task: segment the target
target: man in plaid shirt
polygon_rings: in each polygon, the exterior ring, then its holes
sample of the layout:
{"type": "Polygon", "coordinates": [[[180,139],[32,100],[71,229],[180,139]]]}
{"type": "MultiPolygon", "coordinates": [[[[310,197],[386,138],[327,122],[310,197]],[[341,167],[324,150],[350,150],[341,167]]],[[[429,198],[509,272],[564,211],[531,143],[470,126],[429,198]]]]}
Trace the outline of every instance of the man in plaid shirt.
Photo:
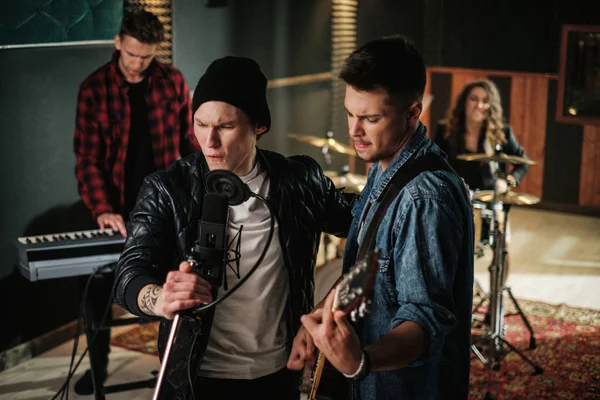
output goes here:
{"type": "MultiPolygon", "coordinates": [[[[79,89],[74,144],[76,159],[75,171],[81,198],[101,228],[111,228],[126,236],[125,223],[134,205],[144,177],[154,171],[164,169],[178,159],[200,149],[193,132],[188,86],[181,72],[154,59],[163,35],[163,28],[157,17],[150,12],[138,10],[125,15],[119,34],[115,36],[115,51],[111,61],[101,67],[84,80],[79,89]]],[[[98,331],[95,342],[90,350],[90,360],[93,364],[96,385],[101,385],[107,375],[110,330],[98,331]]],[[[113,277],[105,275],[95,280],[88,293],[95,320],[100,321],[105,310],[111,303],[110,299],[113,277]]],[[[75,385],[75,391],[80,394],[93,394],[92,374],[89,369],[75,385]]]]}

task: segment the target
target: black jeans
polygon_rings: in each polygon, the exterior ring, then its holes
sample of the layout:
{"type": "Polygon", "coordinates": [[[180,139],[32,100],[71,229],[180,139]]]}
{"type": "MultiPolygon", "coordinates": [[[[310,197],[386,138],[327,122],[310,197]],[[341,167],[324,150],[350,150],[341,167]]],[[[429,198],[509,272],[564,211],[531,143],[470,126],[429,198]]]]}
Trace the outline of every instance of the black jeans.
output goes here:
{"type": "Polygon", "coordinates": [[[297,400],[299,396],[297,388],[299,383],[296,378],[296,374],[286,368],[284,368],[277,372],[260,378],[251,380],[235,379],[227,379],[205,378],[199,377],[195,385],[195,396],[197,400],[249,399],[274,400],[297,400]]]}

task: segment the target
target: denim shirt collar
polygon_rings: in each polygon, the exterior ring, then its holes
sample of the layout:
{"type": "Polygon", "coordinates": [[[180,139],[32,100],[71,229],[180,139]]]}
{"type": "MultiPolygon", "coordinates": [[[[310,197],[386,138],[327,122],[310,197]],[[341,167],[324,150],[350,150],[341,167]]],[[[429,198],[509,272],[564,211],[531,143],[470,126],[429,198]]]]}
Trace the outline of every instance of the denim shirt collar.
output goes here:
{"type": "Polygon", "coordinates": [[[427,136],[426,135],[427,129],[423,123],[421,123],[413,136],[402,150],[401,150],[381,176],[381,166],[379,162],[375,164],[369,173],[369,180],[376,179],[373,188],[369,195],[370,202],[378,200],[381,196],[385,188],[396,172],[400,168],[409,160],[413,157],[418,150],[421,149],[427,140],[427,136]]]}

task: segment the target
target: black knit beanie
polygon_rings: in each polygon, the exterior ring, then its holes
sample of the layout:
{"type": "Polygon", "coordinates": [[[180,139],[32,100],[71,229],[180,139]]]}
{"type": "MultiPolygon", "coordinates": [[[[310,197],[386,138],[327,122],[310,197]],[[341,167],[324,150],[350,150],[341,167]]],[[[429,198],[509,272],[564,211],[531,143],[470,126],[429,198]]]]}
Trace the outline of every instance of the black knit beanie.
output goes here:
{"type": "Polygon", "coordinates": [[[228,56],[217,60],[211,63],[204,74],[199,80],[194,92],[192,102],[192,115],[196,112],[200,105],[208,101],[221,101],[232,105],[244,111],[252,122],[265,127],[269,130],[271,123],[271,119],[266,96],[267,79],[256,62],[250,58],[228,56]]]}

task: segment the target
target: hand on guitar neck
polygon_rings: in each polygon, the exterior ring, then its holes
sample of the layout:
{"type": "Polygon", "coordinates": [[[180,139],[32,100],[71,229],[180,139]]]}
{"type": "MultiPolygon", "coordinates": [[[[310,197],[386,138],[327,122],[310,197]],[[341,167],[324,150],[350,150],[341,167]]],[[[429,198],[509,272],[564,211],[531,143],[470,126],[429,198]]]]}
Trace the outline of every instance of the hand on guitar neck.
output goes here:
{"type": "Polygon", "coordinates": [[[335,388],[340,388],[346,380],[341,373],[352,376],[359,368],[363,354],[359,340],[346,318],[347,314],[354,321],[365,316],[368,311],[373,289],[379,254],[375,251],[351,268],[349,272],[342,277],[339,282],[326,298],[323,307],[315,309],[312,313],[301,317],[302,326],[294,340],[294,346],[287,368],[298,370],[304,368],[300,389],[302,400],[314,400],[319,398],[342,399],[346,397],[335,388]],[[318,389],[324,372],[323,380],[331,384],[323,390],[318,389]],[[315,345],[319,350],[315,354],[315,345]]]}
{"type": "Polygon", "coordinates": [[[319,350],[336,369],[346,375],[351,375],[358,369],[362,355],[362,348],[359,340],[353,329],[346,319],[346,312],[334,306],[334,300],[337,292],[333,289],[327,297],[324,307],[310,314],[301,317],[301,322],[313,339],[315,345],[319,350]]]}

